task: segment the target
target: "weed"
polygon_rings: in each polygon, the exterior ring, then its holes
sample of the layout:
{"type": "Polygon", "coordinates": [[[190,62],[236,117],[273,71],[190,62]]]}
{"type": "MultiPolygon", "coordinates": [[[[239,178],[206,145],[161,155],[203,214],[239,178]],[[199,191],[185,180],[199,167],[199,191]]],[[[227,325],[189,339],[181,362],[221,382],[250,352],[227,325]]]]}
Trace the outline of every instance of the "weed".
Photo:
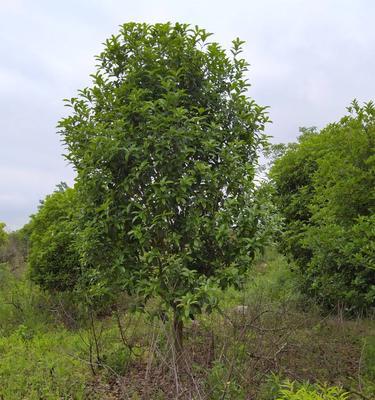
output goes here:
{"type": "Polygon", "coordinates": [[[332,386],[317,384],[312,386],[307,383],[301,384],[294,382],[289,381],[285,381],[281,386],[280,392],[276,400],[349,400],[349,393],[344,391],[340,388],[336,386],[332,386]]]}

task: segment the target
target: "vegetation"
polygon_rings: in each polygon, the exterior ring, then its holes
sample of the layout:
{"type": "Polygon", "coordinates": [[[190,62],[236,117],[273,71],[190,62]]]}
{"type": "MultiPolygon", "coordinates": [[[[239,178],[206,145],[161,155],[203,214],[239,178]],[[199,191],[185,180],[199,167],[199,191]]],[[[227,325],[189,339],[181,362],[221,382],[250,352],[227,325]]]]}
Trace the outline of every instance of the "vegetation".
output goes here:
{"type": "Polygon", "coordinates": [[[249,85],[244,76],[248,64],[239,57],[242,41],[234,40],[230,58],[218,43],[206,41],[211,36],[204,30],[180,24],[161,24],[151,25],[130,23],[122,26],[119,34],[106,41],[104,50],[97,58],[99,66],[91,88],[80,90],[78,98],[69,99],[68,104],[74,111],[60,122],[61,133],[67,148],[67,157],[77,170],[77,187],[81,211],[79,220],[78,251],[84,272],[90,270],[90,280],[94,275],[96,294],[104,292],[137,294],[142,309],[149,297],[158,296],[165,311],[173,310],[176,332],[176,348],[182,347],[182,322],[205,310],[211,310],[217,303],[216,289],[236,284],[249,267],[257,249],[263,245],[260,227],[262,216],[254,195],[254,178],[258,149],[263,139],[262,133],[267,117],[263,109],[245,95],[249,85]]]}
{"type": "MultiPolygon", "coordinates": [[[[350,392],[349,399],[370,399],[374,391],[373,381],[375,344],[374,339],[374,321],[364,319],[354,321],[342,320],[336,315],[321,317],[319,308],[310,306],[308,312],[301,309],[305,304],[304,296],[298,292],[298,276],[290,271],[287,261],[272,249],[258,259],[252,277],[241,290],[229,289],[222,292],[219,309],[210,314],[200,314],[195,321],[186,324],[186,335],[181,373],[177,379],[172,337],[168,322],[152,319],[143,313],[130,312],[127,298],[117,303],[117,308],[92,320],[89,312],[83,305],[72,302],[68,293],[49,294],[30,282],[27,276],[15,277],[7,266],[1,266],[0,311],[0,394],[7,400],[26,398],[33,400],[73,398],[80,399],[152,398],[167,399],[177,398],[216,399],[246,399],[273,400],[303,393],[313,399],[324,398],[321,389],[312,383],[325,382],[328,393],[350,392]],[[291,388],[284,385],[287,378],[295,382],[291,388]]],[[[147,307],[157,307],[157,302],[147,307]]]]}
{"type": "Polygon", "coordinates": [[[284,154],[275,161],[270,174],[275,186],[275,198],[285,222],[285,229],[282,239],[282,244],[286,252],[290,252],[299,267],[306,289],[322,303],[331,308],[338,305],[351,310],[367,310],[375,304],[375,222],[374,215],[375,157],[375,108],[371,102],[361,107],[355,101],[349,109],[349,114],[336,123],[330,124],[320,132],[314,129],[304,129],[298,143],[287,147],[284,154]]]}
{"type": "Polygon", "coordinates": [[[76,223],[77,203],[75,190],[64,185],[60,185],[54,193],[48,196],[41,204],[37,213],[32,216],[28,228],[30,235],[30,246],[28,258],[30,269],[32,279],[44,288],[52,290],[71,290],[75,287],[80,276],[80,265],[78,252],[75,245],[76,239],[76,223]]]}
{"type": "Polygon", "coordinates": [[[283,400],[369,400],[375,397],[375,325],[374,172],[375,108],[371,102],[362,106],[354,101],[347,116],[321,130],[304,128],[297,144],[267,146],[263,130],[268,119],[265,109],[247,97],[246,62],[240,58],[242,41],[235,39],[230,56],[201,29],[179,24],[129,24],[122,25],[119,35],[110,38],[98,58],[98,69],[92,85],[67,102],[73,112],[59,123],[68,159],[74,166],[78,176],[73,189],[62,183],[42,201],[31,219],[20,231],[6,232],[4,223],[0,224],[0,400],[108,399],[283,400]],[[266,145],[272,166],[268,179],[260,183],[257,177],[259,151],[266,145]]]}
{"type": "Polygon", "coordinates": [[[26,229],[27,225],[23,228],[17,231],[6,232],[5,228],[5,224],[0,223],[0,263],[9,263],[12,269],[13,273],[17,274],[20,269],[24,267],[24,260],[26,256],[27,252],[28,234],[26,229]]]}
{"type": "Polygon", "coordinates": [[[4,245],[6,243],[7,235],[7,234],[5,230],[5,223],[0,222],[0,246],[4,245]]]}
{"type": "Polygon", "coordinates": [[[334,400],[336,399],[341,400],[345,400],[349,399],[349,393],[345,392],[341,389],[337,387],[328,387],[317,385],[317,388],[312,388],[307,385],[303,385],[296,389],[294,382],[286,382],[282,387],[280,391],[280,395],[277,400],[334,400]]]}

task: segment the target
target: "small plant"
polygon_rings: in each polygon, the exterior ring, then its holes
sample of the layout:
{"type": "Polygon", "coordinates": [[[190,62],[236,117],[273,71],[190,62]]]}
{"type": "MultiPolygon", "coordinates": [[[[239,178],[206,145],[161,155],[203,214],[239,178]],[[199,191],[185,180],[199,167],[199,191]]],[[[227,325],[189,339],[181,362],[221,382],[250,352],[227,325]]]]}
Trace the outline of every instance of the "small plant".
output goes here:
{"type": "Polygon", "coordinates": [[[113,348],[103,355],[102,363],[108,368],[110,373],[120,374],[124,374],[128,365],[132,358],[132,354],[130,350],[119,344],[113,348]]]}
{"type": "Polygon", "coordinates": [[[329,387],[329,386],[317,384],[318,385],[310,385],[306,383],[301,385],[293,381],[286,380],[281,386],[279,395],[276,400],[349,400],[349,393],[345,392],[340,388],[336,386],[329,387]]]}
{"type": "Polygon", "coordinates": [[[282,386],[283,382],[283,380],[281,376],[277,374],[273,373],[272,372],[266,381],[261,387],[259,392],[259,396],[258,396],[260,400],[275,400],[280,393],[280,390],[282,386]]]}
{"type": "Polygon", "coordinates": [[[230,370],[228,370],[227,366],[220,362],[216,362],[212,368],[209,375],[208,380],[211,396],[210,398],[214,400],[229,399],[234,399],[238,400],[245,399],[245,394],[243,388],[237,383],[230,370]]]}

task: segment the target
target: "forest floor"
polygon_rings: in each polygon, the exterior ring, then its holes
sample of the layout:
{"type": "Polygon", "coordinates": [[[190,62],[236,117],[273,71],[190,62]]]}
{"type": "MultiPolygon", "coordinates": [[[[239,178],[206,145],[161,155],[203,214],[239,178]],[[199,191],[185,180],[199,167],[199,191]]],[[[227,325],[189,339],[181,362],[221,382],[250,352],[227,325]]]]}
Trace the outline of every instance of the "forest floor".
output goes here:
{"type": "MultiPolygon", "coordinates": [[[[0,266],[0,400],[74,399],[180,399],[235,400],[248,399],[271,400],[280,398],[280,390],[288,380],[297,386],[306,385],[316,388],[320,385],[336,386],[349,393],[349,399],[375,399],[375,318],[346,317],[344,310],[325,313],[315,304],[305,298],[298,288],[298,284],[285,259],[274,252],[260,258],[242,291],[231,289],[223,292],[219,310],[209,315],[205,314],[187,324],[184,330],[184,352],[178,356],[174,353],[169,322],[128,311],[128,299],[123,299],[115,310],[100,317],[82,317],[82,310],[68,296],[47,294],[41,291],[22,274],[14,274],[6,264],[0,266]]],[[[149,316],[157,313],[158,305],[156,300],[148,305],[149,316]]]]}

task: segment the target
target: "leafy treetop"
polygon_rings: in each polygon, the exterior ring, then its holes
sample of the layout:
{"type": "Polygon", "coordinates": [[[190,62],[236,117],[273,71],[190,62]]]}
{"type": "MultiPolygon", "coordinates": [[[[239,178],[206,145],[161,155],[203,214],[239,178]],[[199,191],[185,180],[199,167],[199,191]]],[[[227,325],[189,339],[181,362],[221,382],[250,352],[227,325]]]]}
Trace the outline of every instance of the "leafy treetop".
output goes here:
{"type": "Polygon", "coordinates": [[[82,264],[88,271],[92,294],[99,294],[106,290],[116,294],[118,290],[136,292],[145,302],[150,295],[158,295],[166,306],[172,308],[180,320],[215,304],[214,287],[235,283],[247,268],[259,244],[257,233],[261,218],[255,203],[253,181],[258,149],[264,140],[263,129],[268,119],[265,110],[246,95],[249,85],[245,76],[248,64],[240,57],[242,41],[234,39],[230,57],[218,43],[207,41],[211,35],[204,30],[184,24],[148,24],[128,23],[122,26],[119,34],[107,40],[103,52],[97,57],[98,71],[92,75],[93,85],[80,91],[78,96],[66,101],[73,112],[59,124],[69,160],[77,170],[77,188],[82,208],[78,247],[82,264]]]}

